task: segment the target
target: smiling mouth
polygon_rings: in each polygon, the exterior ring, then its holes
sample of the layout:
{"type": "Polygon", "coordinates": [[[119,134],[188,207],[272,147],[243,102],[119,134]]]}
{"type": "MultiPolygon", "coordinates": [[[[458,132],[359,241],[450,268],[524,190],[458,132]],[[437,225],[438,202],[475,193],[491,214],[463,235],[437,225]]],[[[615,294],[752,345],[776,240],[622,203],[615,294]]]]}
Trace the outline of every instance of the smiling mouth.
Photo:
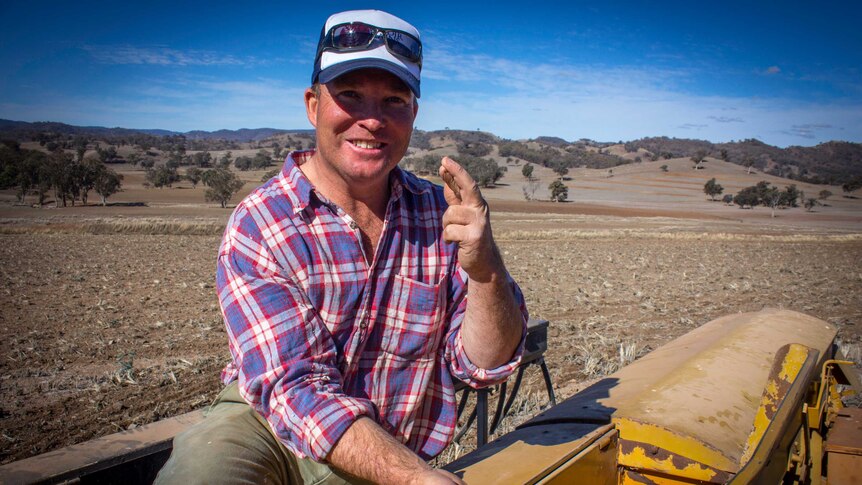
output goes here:
{"type": "Polygon", "coordinates": [[[365,140],[351,140],[350,143],[359,148],[368,149],[377,149],[382,148],[385,144],[381,142],[377,142],[365,140]]]}

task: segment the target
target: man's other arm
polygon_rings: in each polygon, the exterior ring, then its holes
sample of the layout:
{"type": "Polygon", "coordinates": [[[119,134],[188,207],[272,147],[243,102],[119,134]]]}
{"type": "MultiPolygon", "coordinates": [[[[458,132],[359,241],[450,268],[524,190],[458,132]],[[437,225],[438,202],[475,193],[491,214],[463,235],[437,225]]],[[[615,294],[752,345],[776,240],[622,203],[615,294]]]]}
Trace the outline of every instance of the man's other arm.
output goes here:
{"type": "Polygon", "coordinates": [[[446,471],[434,469],[413,452],[390,435],[375,422],[367,417],[360,417],[350,426],[337,443],[328,457],[328,462],[349,474],[374,483],[400,485],[400,484],[447,485],[465,483],[456,476],[446,471]]]}

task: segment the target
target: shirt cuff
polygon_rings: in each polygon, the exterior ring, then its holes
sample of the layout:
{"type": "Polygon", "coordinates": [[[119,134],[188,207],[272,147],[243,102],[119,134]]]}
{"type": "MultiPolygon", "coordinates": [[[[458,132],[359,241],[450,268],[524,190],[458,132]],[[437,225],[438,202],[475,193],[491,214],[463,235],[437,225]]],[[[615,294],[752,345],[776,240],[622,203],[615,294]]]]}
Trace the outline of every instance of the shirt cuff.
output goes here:
{"type": "Polygon", "coordinates": [[[461,327],[455,332],[453,341],[454,358],[449,359],[453,376],[462,381],[472,388],[476,389],[497,384],[505,380],[518,368],[523,355],[527,330],[526,319],[522,327],[521,339],[511,360],[504,364],[492,369],[481,368],[474,364],[468,357],[463,345],[461,327]]]}
{"type": "Polygon", "coordinates": [[[299,454],[318,462],[325,462],[327,458],[336,444],[351,425],[362,416],[367,416],[376,421],[376,411],[373,404],[369,400],[355,398],[343,395],[329,397],[307,415],[301,418],[304,436],[299,454]]]}

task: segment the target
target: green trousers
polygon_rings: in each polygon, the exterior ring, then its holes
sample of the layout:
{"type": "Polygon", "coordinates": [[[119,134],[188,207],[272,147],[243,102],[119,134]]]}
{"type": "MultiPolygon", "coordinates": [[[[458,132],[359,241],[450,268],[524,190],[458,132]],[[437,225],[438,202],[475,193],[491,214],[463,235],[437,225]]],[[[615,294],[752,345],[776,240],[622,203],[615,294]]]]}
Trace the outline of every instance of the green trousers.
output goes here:
{"type": "Polygon", "coordinates": [[[207,411],[203,420],[174,438],[172,454],[155,480],[155,484],[243,484],[340,485],[357,482],[350,480],[346,474],[327,465],[308,459],[300,459],[293,455],[274,435],[265,420],[242,399],[235,380],[222,391],[207,411]]]}

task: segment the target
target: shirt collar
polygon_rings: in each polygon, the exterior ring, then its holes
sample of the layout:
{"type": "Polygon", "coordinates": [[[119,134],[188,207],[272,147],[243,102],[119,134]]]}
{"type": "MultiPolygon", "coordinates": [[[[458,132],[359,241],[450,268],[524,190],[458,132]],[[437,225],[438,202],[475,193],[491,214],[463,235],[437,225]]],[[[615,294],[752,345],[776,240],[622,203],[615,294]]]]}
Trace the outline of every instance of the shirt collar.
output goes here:
{"type": "Polygon", "coordinates": [[[314,188],[311,183],[300,169],[299,166],[306,162],[310,157],[314,155],[315,149],[309,150],[293,151],[288,154],[281,171],[281,186],[290,201],[295,213],[303,212],[309,205],[311,201],[311,194],[314,188]]]}

